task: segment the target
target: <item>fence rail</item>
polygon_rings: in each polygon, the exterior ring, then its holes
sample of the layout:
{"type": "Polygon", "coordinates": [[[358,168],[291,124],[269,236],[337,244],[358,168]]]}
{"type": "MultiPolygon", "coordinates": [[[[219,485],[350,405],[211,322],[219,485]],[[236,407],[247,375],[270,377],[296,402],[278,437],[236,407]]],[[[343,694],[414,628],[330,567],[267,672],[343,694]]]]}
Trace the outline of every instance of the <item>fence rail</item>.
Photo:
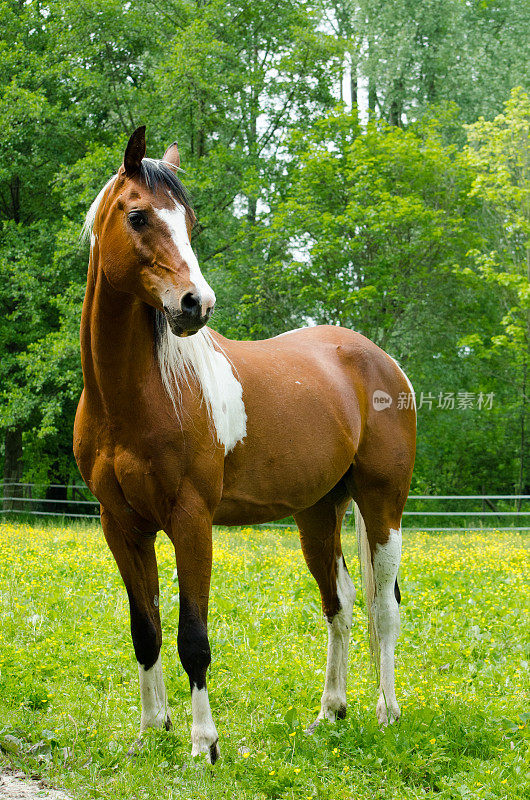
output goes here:
{"type": "Polygon", "coordinates": [[[6,516],[16,515],[40,517],[59,517],[83,519],[99,519],[99,503],[85,485],[73,485],[17,482],[0,482],[0,513],[6,516]]]}
{"type": "MultiPolygon", "coordinates": [[[[430,531],[473,530],[492,528],[499,530],[530,530],[529,522],[530,512],[530,495],[518,494],[486,495],[410,495],[404,512],[404,527],[430,531]],[[511,522],[510,527],[500,527],[501,523],[511,522]],[[442,523],[446,520],[454,524],[447,526],[442,523]],[[454,527],[457,520],[462,527],[454,527]],[[500,525],[492,524],[496,518],[500,525]],[[432,528],[434,521],[439,523],[432,528]]],[[[0,482],[0,514],[7,516],[15,515],[39,517],[59,517],[77,519],[99,519],[99,503],[85,485],[76,485],[0,482]]]]}

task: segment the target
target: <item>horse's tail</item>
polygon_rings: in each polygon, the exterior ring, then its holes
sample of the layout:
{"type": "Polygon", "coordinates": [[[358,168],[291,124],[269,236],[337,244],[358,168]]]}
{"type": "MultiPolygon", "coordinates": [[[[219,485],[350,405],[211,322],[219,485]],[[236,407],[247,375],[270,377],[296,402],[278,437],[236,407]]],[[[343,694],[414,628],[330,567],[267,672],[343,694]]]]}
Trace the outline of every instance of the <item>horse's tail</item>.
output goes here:
{"type": "Polygon", "coordinates": [[[366,526],[359,508],[354,501],[355,525],[357,540],[361,579],[368,621],[370,651],[371,659],[377,671],[379,664],[379,644],[375,626],[374,609],[375,585],[370,547],[367,536],[366,526]]]}

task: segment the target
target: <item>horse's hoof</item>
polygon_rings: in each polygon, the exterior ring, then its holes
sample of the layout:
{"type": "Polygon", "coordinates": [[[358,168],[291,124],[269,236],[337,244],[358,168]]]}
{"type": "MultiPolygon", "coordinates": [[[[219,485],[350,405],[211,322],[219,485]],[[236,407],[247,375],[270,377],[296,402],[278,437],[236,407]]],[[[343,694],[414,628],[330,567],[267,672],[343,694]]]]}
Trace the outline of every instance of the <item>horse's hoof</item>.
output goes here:
{"type": "Polygon", "coordinates": [[[327,720],[332,723],[339,719],[344,719],[346,716],[346,704],[341,704],[336,710],[330,709],[320,711],[316,719],[305,730],[306,735],[313,735],[322,720],[327,720]]]}
{"type": "Polygon", "coordinates": [[[214,743],[209,745],[205,742],[198,742],[193,745],[191,754],[193,759],[203,754],[208,764],[214,764],[218,759],[220,755],[220,751],[218,743],[218,739],[214,743]]]}
{"type": "Polygon", "coordinates": [[[399,706],[395,701],[387,705],[383,698],[378,701],[376,712],[380,727],[384,728],[392,724],[398,720],[401,714],[399,706]]]}
{"type": "Polygon", "coordinates": [[[216,742],[210,746],[209,753],[209,758],[210,764],[214,764],[218,759],[220,755],[220,751],[219,747],[218,742],[216,742]]]}

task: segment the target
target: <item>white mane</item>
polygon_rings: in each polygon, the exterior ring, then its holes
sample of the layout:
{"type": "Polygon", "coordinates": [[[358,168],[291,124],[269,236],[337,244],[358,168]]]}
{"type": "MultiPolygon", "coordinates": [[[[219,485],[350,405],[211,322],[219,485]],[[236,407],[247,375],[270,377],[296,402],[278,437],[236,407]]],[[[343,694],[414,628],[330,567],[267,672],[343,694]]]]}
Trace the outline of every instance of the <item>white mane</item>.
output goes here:
{"type": "Polygon", "coordinates": [[[173,403],[177,414],[181,413],[180,405],[181,395],[180,385],[183,380],[189,385],[190,374],[196,377],[199,384],[217,435],[217,439],[225,447],[225,454],[231,451],[238,442],[246,436],[246,413],[242,395],[242,385],[234,374],[231,364],[225,354],[217,349],[209,330],[205,327],[191,337],[182,338],[173,335],[165,319],[158,332],[157,353],[163,384],[173,403]]]}
{"type": "Polygon", "coordinates": [[[91,234],[97,212],[104,195],[112,182],[116,179],[117,175],[113,175],[106,183],[100,191],[92,203],[86,215],[79,239],[84,240],[89,238],[91,234]]]}

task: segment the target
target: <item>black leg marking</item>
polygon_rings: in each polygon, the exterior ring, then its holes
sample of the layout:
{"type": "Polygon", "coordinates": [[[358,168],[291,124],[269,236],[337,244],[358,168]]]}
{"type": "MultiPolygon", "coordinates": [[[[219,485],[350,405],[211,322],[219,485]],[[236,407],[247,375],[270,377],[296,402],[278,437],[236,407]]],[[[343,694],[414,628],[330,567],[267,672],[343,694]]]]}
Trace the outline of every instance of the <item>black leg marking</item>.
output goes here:
{"type": "Polygon", "coordinates": [[[398,604],[402,603],[401,602],[401,594],[397,579],[396,577],[394,589],[395,598],[398,604]]]}
{"type": "Polygon", "coordinates": [[[199,612],[192,608],[186,599],[181,596],[180,603],[178,637],[177,641],[179,656],[185,671],[188,675],[191,689],[195,687],[200,690],[206,686],[206,672],[211,660],[211,653],[205,624],[201,618],[199,612]]]}
{"type": "Polygon", "coordinates": [[[147,614],[139,609],[131,592],[127,589],[129,597],[131,629],[131,634],[136,657],[138,662],[143,666],[146,671],[152,667],[156,662],[160,652],[161,644],[160,637],[153,622],[147,614]]]}

